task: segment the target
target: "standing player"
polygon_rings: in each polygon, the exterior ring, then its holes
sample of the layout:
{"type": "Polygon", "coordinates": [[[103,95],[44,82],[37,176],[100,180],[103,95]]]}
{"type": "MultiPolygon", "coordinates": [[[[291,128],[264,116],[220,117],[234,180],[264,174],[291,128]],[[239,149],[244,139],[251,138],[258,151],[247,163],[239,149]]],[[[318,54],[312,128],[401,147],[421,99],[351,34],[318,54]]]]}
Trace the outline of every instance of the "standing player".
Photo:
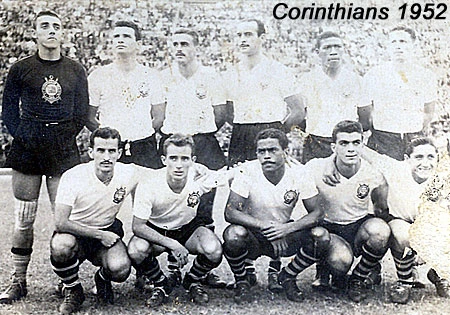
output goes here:
{"type": "Polygon", "coordinates": [[[412,54],[416,43],[416,36],[414,30],[400,26],[391,30],[388,36],[389,42],[387,47],[390,57],[390,61],[374,68],[367,73],[364,78],[364,96],[361,102],[362,107],[358,109],[365,130],[372,125],[372,134],[368,141],[368,146],[381,154],[385,154],[398,160],[403,160],[405,149],[409,141],[415,136],[426,133],[434,114],[434,106],[437,96],[437,81],[435,76],[431,71],[420,66],[412,54]]]}
{"type": "Polygon", "coordinates": [[[91,135],[89,155],[94,161],[72,168],[63,174],[56,198],[56,207],[55,218],[56,230],[51,240],[51,262],[54,272],[61,278],[63,285],[63,293],[65,298],[59,309],[62,314],[70,314],[79,310],[84,299],[83,289],[78,278],[79,265],[87,259],[100,268],[95,275],[95,281],[98,299],[103,303],[114,304],[114,297],[110,281],[121,282],[126,280],[130,273],[132,263],[128,257],[126,247],[121,239],[124,235],[122,224],[116,217],[127,196],[135,191],[138,181],[147,174],[147,170],[136,166],[116,163],[123,151],[119,147],[121,138],[117,130],[106,127],[95,130],[91,135]]]}
{"type": "MultiPolygon", "coordinates": [[[[329,245],[337,242],[344,246],[344,240],[340,241],[336,236],[330,236],[327,231],[322,228],[316,227],[323,218],[323,211],[318,203],[317,190],[312,180],[302,167],[291,165],[287,159],[286,152],[288,145],[288,140],[285,134],[277,129],[268,129],[260,132],[255,139],[258,161],[251,161],[243,164],[240,171],[233,181],[229,198],[225,213],[226,220],[232,224],[224,230],[224,253],[236,280],[235,301],[239,302],[251,299],[250,287],[256,283],[256,275],[245,268],[246,258],[255,259],[262,255],[267,255],[273,258],[296,255],[294,259],[280,274],[277,280],[281,283],[288,299],[295,301],[303,301],[303,295],[297,286],[295,280],[297,275],[312,264],[329,255],[331,260],[335,259],[328,249],[329,245]],[[301,199],[309,213],[295,221],[290,218],[296,203],[301,199]],[[313,240],[313,235],[318,237],[313,240]]],[[[339,274],[345,274],[350,267],[353,257],[348,255],[347,264],[342,263],[339,274]]],[[[332,266],[338,266],[337,260],[332,266]]]]}
{"type": "MultiPolygon", "coordinates": [[[[169,43],[171,54],[175,62],[173,66],[165,70],[161,74],[166,100],[165,118],[161,130],[164,135],[162,141],[172,134],[180,133],[192,136],[195,143],[197,162],[206,166],[212,170],[217,170],[225,166],[225,157],[215,136],[216,131],[222,126],[226,118],[226,99],[224,87],[219,75],[213,68],[202,66],[197,57],[199,46],[198,34],[194,31],[189,29],[178,29],[173,34],[169,43]]],[[[216,189],[202,196],[198,211],[198,215],[209,224],[213,224],[212,212],[216,189]]],[[[169,254],[169,263],[170,277],[177,283],[180,279],[180,273],[176,265],[176,259],[169,254]]],[[[206,283],[214,287],[223,287],[227,284],[220,280],[213,272],[205,279],[206,283]]]]}
{"type": "Polygon", "coordinates": [[[27,296],[26,278],[27,270],[31,257],[33,241],[33,227],[36,216],[42,176],[45,175],[48,192],[53,211],[57,187],[62,173],[80,162],[79,154],[75,138],[86,122],[88,109],[88,92],[85,71],[80,64],[61,55],[61,43],[63,39],[63,30],[61,20],[56,13],[49,11],[38,12],[35,22],[35,32],[38,51],[35,55],[19,61],[12,66],[8,75],[4,89],[2,108],[2,118],[14,139],[5,166],[13,168],[12,183],[15,200],[14,206],[15,222],[11,249],[14,268],[12,283],[0,297],[0,303],[9,303],[27,296]]]}
{"type": "Polygon", "coordinates": [[[154,175],[141,182],[137,189],[133,212],[134,216],[132,225],[134,235],[130,241],[128,248],[129,254],[137,273],[145,276],[154,286],[151,296],[147,301],[148,306],[157,306],[163,304],[172,289],[172,285],[160,269],[158,261],[156,257],[165,251],[169,252],[176,260],[179,267],[183,267],[188,261],[188,254],[194,254],[196,257],[191,268],[184,278],[182,284],[185,289],[189,291],[191,299],[198,304],[203,304],[209,301],[208,293],[203,289],[201,281],[207,277],[208,272],[220,264],[222,257],[222,247],[218,238],[197,213],[201,196],[217,184],[208,182],[208,176],[198,179],[194,178],[196,171],[193,165],[195,160],[194,151],[194,142],[191,136],[186,136],[179,134],[174,134],[165,140],[163,147],[164,153],[162,160],[166,167],[157,171],[154,175]]]}
{"type": "Polygon", "coordinates": [[[130,163],[152,168],[158,168],[162,167],[156,144],[155,131],[161,127],[163,116],[163,99],[158,76],[156,72],[138,63],[136,57],[140,47],[141,35],[139,28],[135,23],[127,21],[117,21],[111,34],[114,56],[114,62],[95,70],[89,75],[89,93],[91,109],[91,121],[96,121],[95,116],[98,109],[100,125],[114,128],[120,131],[123,140],[124,151],[119,162],[130,163]]]}
{"type": "MultiPolygon", "coordinates": [[[[356,257],[361,256],[360,260],[354,269],[350,278],[348,294],[353,301],[358,302],[362,300],[367,296],[370,279],[368,275],[378,267],[389,246],[390,230],[389,225],[382,219],[388,215],[387,198],[387,185],[383,175],[367,162],[360,157],[363,141],[363,132],[361,124],[355,121],[342,121],[336,125],[333,131],[333,141],[331,145],[335,155],[326,159],[313,159],[306,165],[315,175],[315,182],[320,195],[325,201],[325,215],[323,225],[328,231],[344,238],[352,248],[352,252],[356,257]],[[322,176],[331,162],[342,177],[342,183],[335,186],[330,186],[322,181],[322,176]],[[369,204],[372,200],[375,216],[369,213],[369,204]]],[[[324,285],[328,284],[329,276],[327,276],[324,285]]]]}
{"type": "Polygon", "coordinates": [[[303,156],[303,164],[314,158],[325,158],[332,154],[331,145],[331,132],[334,126],[339,122],[345,120],[353,120],[357,119],[357,106],[360,99],[361,87],[361,78],[347,65],[343,63],[344,46],[342,38],[336,33],[328,31],[318,35],[316,46],[316,51],[321,61],[321,66],[316,68],[302,76],[301,81],[301,87],[299,92],[305,96],[306,100],[307,113],[306,118],[306,132],[309,134],[304,143],[303,156]]]}
{"type": "Polygon", "coordinates": [[[237,41],[240,54],[240,62],[230,71],[226,75],[226,83],[228,87],[228,100],[233,102],[234,113],[233,128],[229,151],[229,166],[233,166],[239,162],[255,159],[254,140],[259,131],[269,128],[285,129],[289,130],[292,126],[300,123],[304,118],[304,109],[295,93],[295,77],[288,68],[276,61],[268,58],[263,54],[263,45],[266,35],[264,24],[258,20],[248,20],[237,24],[237,41]]]}

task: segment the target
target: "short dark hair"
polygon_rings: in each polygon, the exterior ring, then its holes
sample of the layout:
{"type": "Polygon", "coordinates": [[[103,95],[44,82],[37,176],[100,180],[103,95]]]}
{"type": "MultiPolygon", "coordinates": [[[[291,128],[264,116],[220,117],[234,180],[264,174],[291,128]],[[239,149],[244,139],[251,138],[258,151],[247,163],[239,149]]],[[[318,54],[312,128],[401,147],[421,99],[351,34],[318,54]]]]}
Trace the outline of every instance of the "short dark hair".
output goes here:
{"type": "Polygon", "coordinates": [[[416,147],[423,145],[428,145],[433,146],[437,154],[438,150],[432,139],[427,137],[415,137],[417,138],[413,138],[408,145],[405,150],[405,154],[408,156],[410,156],[416,147]]]}
{"type": "Polygon", "coordinates": [[[355,132],[359,133],[363,136],[363,128],[360,122],[348,120],[345,120],[340,122],[334,127],[332,134],[332,142],[336,142],[338,133],[351,133],[355,132]]]}
{"type": "Polygon", "coordinates": [[[62,23],[62,21],[60,17],[56,12],[49,10],[42,10],[44,11],[40,11],[36,16],[34,20],[34,28],[36,28],[36,22],[39,17],[46,16],[51,16],[55,17],[61,21],[62,23]]]}
{"type": "Polygon", "coordinates": [[[119,132],[115,129],[108,127],[102,127],[95,130],[94,130],[90,136],[90,147],[94,147],[94,142],[95,138],[110,139],[118,139],[118,144],[120,148],[121,142],[121,137],[119,132]]]}
{"type": "Polygon", "coordinates": [[[391,29],[389,32],[390,33],[397,31],[403,31],[409,34],[412,40],[415,41],[416,37],[416,33],[415,32],[412,28],[402,25],[398,26],[397,26],[391,29]]]}
{"type": "Polygon", "coordinates": [[[321,42],[326,39],[331,38],[338,38],[342,41],[343,41],[341,36],[337,33],[332,31],[325,31],[318,35],[317,39],[316,40],[316,49],[320,49],[321,42]]]}
{"type": "Polygon", "coordinates": [[[193,40],[193,44],[196,46],[198,46],[199,42],[199,37],[197,32],[193,30],[185,28],[181,28],[174,31],[173,35],[180,34],[185,34],[191,36],[193,40]]]}
{"type": "Polygon", "coordinates": [[[170,144],[174,145],[178,147],[190,146],[192,150],[191,156],[192,155],[193,157],[195,150],[195,144],[193,139],[192,136],[178,133],[175,133],[165,140],[163,144],[163,155],[166,156],[167,154],[167,149],[170,144]]]}
{"type": "Polygon", "coordinates": [[[137,24],[131,21],[119,20],[114,25],[114,27],[126,27],[131,28],[134,30],[136,42],[142,39],[141,31],[140,30],[137,24]]]}
{"type": "Polygon", "coordinates": [[[249,22],[255,22],[257,25],[257,34],[259,38],[261,35],[266,33],[265,25],[264,24],[261,20],[255,19],[248,19],[243,21],[242,22],[242,23],[249,22]]]}
{"type": "Polygon", "coordinates": [[[278,129],[272,128],[271,128],[260,131],[257,135],[254,142],[256,147],[259,140],[266,139],[278,139],[280,145],[283,150],[287,149],[289,144],[289,140],[284,132],[278,129]]]}

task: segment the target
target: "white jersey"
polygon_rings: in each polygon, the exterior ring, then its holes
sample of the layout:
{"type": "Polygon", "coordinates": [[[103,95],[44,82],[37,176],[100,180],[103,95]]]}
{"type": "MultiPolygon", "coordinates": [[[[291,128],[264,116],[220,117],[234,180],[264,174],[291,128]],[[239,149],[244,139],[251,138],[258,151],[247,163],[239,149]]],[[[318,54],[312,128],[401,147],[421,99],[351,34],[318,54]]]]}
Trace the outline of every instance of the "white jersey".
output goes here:
{"type": "Polygon", "coordinates": [[[250,70],[239,64],[224,75],[227,88],[228,88],[227,99],[233,102],[234,112],[234,123],[245,124],[278,122],[282,121],[286,118],[288,110],[284,99],[288,97],[296,94],[295,83],[295,78],[292,72],[284,65],[276,61],[264,57],[256,66],[250,70]]]}
{"type": "Polygon", "coordinates": [[[306,123],[306,132],[317,136],[330,137],[334,126],[341,121],[346,120],[357,120],[357,108],[361,95],[361,79],[359,75],[343,66],[337,77],[333,79],[326,75],[321,67],[317,67],[313,70],[301,76],[299,93],[305,97],[307,110],[306,123]]]}
{"type": "Polygon", "coordinates": [[[231,191],[248,200],[244,211],[254,217],[268,220],[272,220],[284,223],[291,219],[292,212],[298,201],[308,199],[318,194],[312,178],[303,165],[291,166],[287,163],[284,175],[280,182],[276,185],[268,181],[263,172],[259,160],[246,162],[241,165],[239,171],[235,177],[231,186],[231,191]]]}
{"type": "Polygon", "coordinates": [[[87,227],[102,229],[110,226],[114,221],[125,199],[136,187],[141,178],[151,176],[152,170],[131,164],[116,163],[114,170],[114,175],[110,183],[106,185],[98,179],[95,173],[95,166],[93,161],[87,163],[78,165],[65,172],[62,176],[58,187],[56,199],[56,204],[71,205],[72,209],[69,220],[87,227]]]}
{"type": "Polygon", "coordinates": [[[151,107],[152,104],[160,104],[164,102],[162,91],[160,84],[160,80],[156,71],[142,65],[138,65],[134,70],[129,73],[125,74],[113,63],[99,68],[93,71],[88,77],[90,106],[98,107],[99,113],[100,127],[109,127],[117,129],[121,134],[123,140],[127,139],[132,141],[145,138],[151,136],[155,131],[152,126],[151,107]]]}
{"type": "Polygon", "coordinates": [[[388,198],[389,212],[391,214],[395,217],[400,218],[410,223],[413,223],[418,213],[418,209],[421,201],[421,196],[428,184],[428,180],[420,184],[415,181],[412,175],[411,169],[406,161],[399,161],[384,155],[379,154],[379,159],[371,164],[375,167],[384,175],[389,186],[388,198]]]}
{"type": "MultiPolygon", "coordinates": [[[[133,215],[138,218],[149,221],[152,224],[160,228],[171,230],[177,229],[191,222],[197,214],[197,209],[202,195],[218,185],[213,175],[209,176],[204,176],[198,180],[194,180],[193,175],[193,168],[190,169],[186,185],[180,193],[175,193],[169,186],[167,182],[167,172],[166,168],[155,170],[152,176],[147,178],[140,183],[136,190],[135,199],[133,209],[133,215]]],[[[210,173],[215,175],[215,172],[210,173]]]]}
{"type": "Polygon", "coordinates": [[[383,184],[385,180],[382,175],[378,170],[365,160],[361,160],[361,164],[357,173],[348,179],[341,175],[339,184],[335,186],[329,186],[322,181],[325,166],[333,162],[331,158],[317,159],[312,160],[305,165],[314,175],[315,183],[320,195],[325,199],[325,216],[324,221],[331,223],[335,223],[345,225],[355,222],[364,217],[370,213],[369,205],[371,201],[371,194],[373,190],[383,184]]]}
{"type": "Polygon", "coordinates": [[[214,114],[214,105],[222,105],[226,103],[226,97],[224,87],[221,80],[221,76],[214,69],[202,66],[200,66],[194,74],[187,79],[180,74],[177,63],[171,68],[165,70],[161,74],[165,98],[167,103],[165,119],[161,130],[167,134],[176,133],[180,133],[193,135],[201,133],[209,133],[217,131],[214,114]]]}
{"type": "Polygon", "coordinates": [[[370,105],[373,101],[373,127],[378,130],[397,133],[405,133],[418,132],[422,130],[424,119],[424,104],[437,100],[437,79],[433,72],[418,65],[413,64],[404,72],[398,72],[392,62],[388,62],[370,70],[364,77],[363,92],[363,98],[361,102],[361,106],[370,105]]]}

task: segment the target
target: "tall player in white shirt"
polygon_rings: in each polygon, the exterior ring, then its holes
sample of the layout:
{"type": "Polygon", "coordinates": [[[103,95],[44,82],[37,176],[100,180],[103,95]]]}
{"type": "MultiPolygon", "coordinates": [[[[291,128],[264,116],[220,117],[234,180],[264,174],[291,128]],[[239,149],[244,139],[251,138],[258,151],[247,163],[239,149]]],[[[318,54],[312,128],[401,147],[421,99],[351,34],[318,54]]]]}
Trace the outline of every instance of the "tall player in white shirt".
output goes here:
{"type": "Polygon", "coordinates": [[[83,290],[78,277],[78,271],[80,263],[87,259],[100,268],[95,275],[95,280],[98,298],[103,302],[112,304],[114,300],[111,281],[124,282],[130,274],[131,264],[125,244],[121,240],[124,234],[122,224],[116,217],[126,197],[135,190],[141,177],[148,175],[149,170],[130,164],[116,163],[122,152],[119,148],[120,136],[117,130],[106,127],[95,130],[91,136],[89,153],[94,161],[76,166],[63,174],[57,194],[56,201],[55,222],[56,230],[51,240],[51,263],[54,271],[60,278],[64,286],[63,291],[65,298],[59,309],[62,314],[70,314],[79,310],[84,300],[83,290]]]}

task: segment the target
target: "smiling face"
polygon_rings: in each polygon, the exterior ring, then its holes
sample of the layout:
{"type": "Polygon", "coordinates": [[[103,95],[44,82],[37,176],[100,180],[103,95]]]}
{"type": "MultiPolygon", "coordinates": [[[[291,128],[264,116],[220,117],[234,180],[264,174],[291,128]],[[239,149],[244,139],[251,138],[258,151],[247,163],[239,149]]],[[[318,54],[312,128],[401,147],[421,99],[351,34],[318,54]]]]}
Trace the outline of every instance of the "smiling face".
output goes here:
{"type": "Polygon", "coordinates": [[[332,68],[336,68],[340,66],[342,62],[342,58],[344,50],[343,43],[341,39],[337,37],[331,37],[320,40],[320,46],[318,50],[318,54],[321,60],[323,67],[332,68]]]}
{"type": "Polygon", "coordinates": [[[356,165],[360,162],[360,151],[363,145],[362,134],[357,132],[348,133],[346,132],[340,132],[336,134],[336,142],[331,144],[331,149],[335,152],[336,156],[337,162],[347,166],[356,165]]]}
{"type": "Polygon", "coordinates": [[[167,167],[167,171],[168,179],[176,181],[182,181],[186,179],[190,168],[195,161],[195,156],[192,156],[192,147],[189,145],[181,146],[177,146],[173,144],[169,144],[167,147],[165,156],[162,156],[162,160],[163,164],[167,167]]]}
{"type": "Polygon", "coordinates": [[[48,15],[42,15],[36,19],[36,39],[38,46],[49,50],[54,49],[59,49],[63,39],[63,33],[62,24],[60,19],[54,16],[48,15]]]}
{"type": "Polygon", "coordinates": [[[257,140],[257,144],[256,153],[257,157],[262,166],[263,172],[274,172],[278,170],[283,167],[284,167],[286,155],[280,144],[278,139],[274,138],[268,138],[264,139],[257,140]]]}
{"type": "Polygon", "coordinates": [[[172,36],[171,43],[170,48],[171,46],[171,51],[172,55],[179,64],[187,65],[195,60],[197,53],[196,48],[193,37],[188,34],[181,33],[183,34],[176,34],[172,36]]]}
{"type": "Polygon", "coordinates": [[[240,52],[248,56],[252,56],[258,54],[261,50],[262,45],[264,37],[264,34],[258,37],[258,24],[254,21],[250,21],[248,22],[243,22],[238,24],[236,33],[237,37],[237,44],[240,52]]]}
{"type": "Polygon", "coordinates": [[[423,144],[415,147],[410,155],[410,156],[405,155],[405,161],[410,165],[412,175],[414,179],[417,183],[421,183],[427,180],[432,174],[437,164],[438,160],[438,156],[435,147],[429,144],[423,144]]]}
{"type": "Polygon", "coordinates": [[[387,47],[388,53],[392,61],[403,62],[408,61],[412,58],[414,46],[414,41],[409,33],[405,31],[401,30],[397,30],[389,33],[389,39],[387,47]]]}
{"type": "Polygon", "coordinates": [[[119,139],[114,138],[110,138],[106,139],[99,137],[94,138],[94,143],[93,147],[89,149],[89,153],[90,157],[94,160],[95,169],[97,175],[109,173],[113,172],[115,164],[120,157],[122,151],[119,147],[119,139]]]}
{"type": "Polygon", "coordinates": [[[132,54],[137,53],[138,49],[138,43],[136,39],[135,31],[132,27],[119,26],[114,28],[112,36],[113,38],[113,49],[116,54],[132,54]]]}

